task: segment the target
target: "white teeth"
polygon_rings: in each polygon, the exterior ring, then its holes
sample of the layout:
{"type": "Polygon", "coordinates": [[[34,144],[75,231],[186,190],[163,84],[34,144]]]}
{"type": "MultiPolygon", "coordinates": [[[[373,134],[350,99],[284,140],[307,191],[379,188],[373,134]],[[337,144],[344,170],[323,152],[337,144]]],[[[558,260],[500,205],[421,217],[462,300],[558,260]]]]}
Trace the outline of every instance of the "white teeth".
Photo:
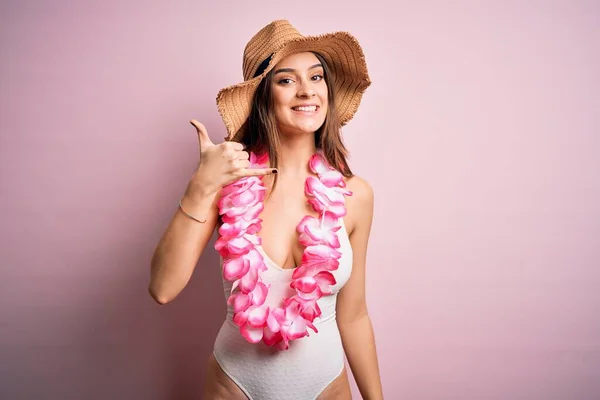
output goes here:
{"type": "Polygon", "coordinates": [[[299,111],[316,111],[317,106],[302,106],[298,107],[294,107],[293,109],[299,111]]]}

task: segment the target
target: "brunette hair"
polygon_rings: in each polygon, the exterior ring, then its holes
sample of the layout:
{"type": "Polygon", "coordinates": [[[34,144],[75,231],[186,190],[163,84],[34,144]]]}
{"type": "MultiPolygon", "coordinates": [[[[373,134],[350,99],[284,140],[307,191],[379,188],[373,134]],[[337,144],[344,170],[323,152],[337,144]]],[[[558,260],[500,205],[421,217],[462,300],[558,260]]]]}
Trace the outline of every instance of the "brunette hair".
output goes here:
{"type": "MultiPolygon", "coordinates": [[[[272,79],[275,69],[271,69],[260,83],[254,95],[251,109],[247,122],[247,130],[241,141],[246,147],[246,151],[261,154],[267,151],[270,161],[270,166],[276,168],[278,164],[278,156],[280,143],[276,120],[273,112],[272,79]]],[[[320,54],[313,52],[323,66],[325,80],[328,90],[328,109],[324,124],[315,132],[315,144],[318,149],[322,149],[322,154],[330,165],[338,170],[344,177],[348,178],[354,176],[347,162],[348,152],[341,139],[341,127],[335,105],[335,92],[332,82],[332,74],[325,60],[320,54]]],[[[273,184],[276,184],[277,176],[275,175],[273,184]]]]}

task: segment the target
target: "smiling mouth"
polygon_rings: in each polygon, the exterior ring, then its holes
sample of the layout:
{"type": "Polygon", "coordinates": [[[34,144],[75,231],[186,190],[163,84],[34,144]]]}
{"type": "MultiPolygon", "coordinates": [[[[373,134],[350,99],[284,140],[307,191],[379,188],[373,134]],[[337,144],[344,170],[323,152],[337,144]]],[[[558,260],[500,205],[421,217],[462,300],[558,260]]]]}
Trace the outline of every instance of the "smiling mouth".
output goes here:
{"type": "Polygon", "coordinates": [[[292,107],[292,110],[296,112],[305,113],[315,113],[321,107],[314,105],[316,106],[302,106],[292,107]]]}

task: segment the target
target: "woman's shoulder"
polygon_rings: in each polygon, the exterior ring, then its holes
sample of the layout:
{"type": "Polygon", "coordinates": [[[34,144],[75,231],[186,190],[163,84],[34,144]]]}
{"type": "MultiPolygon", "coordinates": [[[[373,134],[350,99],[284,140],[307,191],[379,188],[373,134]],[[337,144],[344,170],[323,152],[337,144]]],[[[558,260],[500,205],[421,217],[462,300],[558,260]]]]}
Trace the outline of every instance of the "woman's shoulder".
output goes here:
{"type": "Polygon", "coordinates": [[[372,202],[374,195],[372,187],[367,180],[359,176],[355,175],[346,179],[346,183],[347,189],[351,191],[354,194],[350,197],[353,198],[360,203],[365,203],[372,202]]]}
{"type": "Polygon", "coordinates": [[[373,211],[374,195],[372,186],[363,178],[356,175],[346,179],[346,189],[352,192],[352,195],[346,197],[347,201],[346,200],[347,215],[345,219],[349,234],[351,234],[359,224],[368,223],[369,225],[372,218],[373,211]]]}

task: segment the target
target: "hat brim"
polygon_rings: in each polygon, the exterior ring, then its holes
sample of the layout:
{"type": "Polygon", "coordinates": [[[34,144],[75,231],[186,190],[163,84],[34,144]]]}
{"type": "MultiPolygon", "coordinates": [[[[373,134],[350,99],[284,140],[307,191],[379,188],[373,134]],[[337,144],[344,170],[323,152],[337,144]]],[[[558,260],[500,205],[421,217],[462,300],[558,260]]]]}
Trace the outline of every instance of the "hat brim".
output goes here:
{"type": "Polygon", "coordinates": [[[331,81],[327,83],[333,85],[336,92],[336,106],[341,125],[345,125],[355,114],[359,106],[364,92],[371,84],[363,51],[357,40],[347,32],[334,32],[316,36],[307,36],[291,39],[274,52],[266,69],[258,76],[246,81],[221,89],[217,95],[217,107],[226,127],[227,133],[226,140],[240,141],[245,132],[245,124],[250,112],[255,91],[262,80],[274,67],[281,60],[291,54],[307,51],[313,51],[323,55],[332,73],[331,81]]]}

